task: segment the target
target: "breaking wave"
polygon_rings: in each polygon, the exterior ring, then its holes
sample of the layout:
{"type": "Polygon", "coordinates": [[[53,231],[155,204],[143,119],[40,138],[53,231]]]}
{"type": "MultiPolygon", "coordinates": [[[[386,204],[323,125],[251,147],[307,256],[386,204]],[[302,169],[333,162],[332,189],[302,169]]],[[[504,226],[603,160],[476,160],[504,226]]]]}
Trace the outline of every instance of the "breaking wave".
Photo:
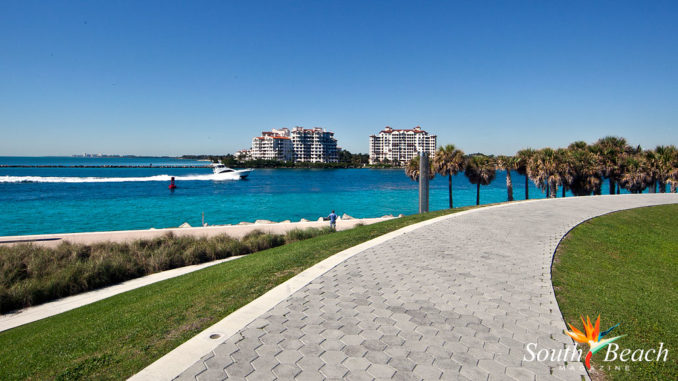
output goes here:
{"type": "MultiPolygon", "coordinates": [[[[159,175],[144,177],[52,177],[30,176],[0,176],[0,183],[95,183],[118,182],[140,182],[163,181],[170,181],[172,176],[163,174],[159,175]]],[[[176,182],[185,181],[214,181],[237,180],[241,179],[238,174],[226,173],[224,174],[210,174],[200,175],[174,176],[176,182]]]]}

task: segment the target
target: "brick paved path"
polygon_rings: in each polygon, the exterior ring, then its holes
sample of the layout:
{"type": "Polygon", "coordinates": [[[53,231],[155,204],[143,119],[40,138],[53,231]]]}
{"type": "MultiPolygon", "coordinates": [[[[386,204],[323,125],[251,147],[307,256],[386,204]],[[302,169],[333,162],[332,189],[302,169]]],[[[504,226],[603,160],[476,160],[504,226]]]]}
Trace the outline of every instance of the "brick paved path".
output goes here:
{"type": "Polygon", "coordinates": [[[526,343],[536,342],[540,348],[560,349],[573,343],[563,332],[565,326],[554,296],[550,278],[551,257],[558,243],[568,230],[586,219],[612,211],[647,205],[678,202],[678,194],[571,198],[513,204],[449,218],[395,238],[352,257],[316,279],[263,315],[184,371],[178,378],[205,380],[238,379],[260,380],[297,378],[301,380],[332,379],[371,380],[375,379],[530,380],[580,380],[588,377],[581,363],[543,362],[523,362],[526,343]]]}

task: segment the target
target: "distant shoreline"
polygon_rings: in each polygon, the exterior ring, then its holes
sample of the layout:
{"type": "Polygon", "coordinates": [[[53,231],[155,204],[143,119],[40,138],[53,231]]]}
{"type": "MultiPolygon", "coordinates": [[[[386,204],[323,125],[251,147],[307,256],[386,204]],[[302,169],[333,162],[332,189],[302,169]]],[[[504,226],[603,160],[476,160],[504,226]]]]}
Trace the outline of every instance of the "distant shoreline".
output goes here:
{"type": "MultiPolygon", "coordinates": [[[[68,168],[72,169],[83,168],[123,168],[138,169],[161,168],[177,169],[186,168],[211,168],[211,165],[6,165],[2,164],[0,168],[68,168]]],[[[302,165],[305,163],[299,163],[299,165],[289,166],[285,165],[277,166],[259,166],[253,165],[249,167],[246,162],[242,164],[233,165],[234,168],[273,169],[402,169],[402,167],[392,166],[379,166],[375,165],[357,166],[327,165],[329,166],[320,165],[302,165]]],[[[316,163],[307,163],[314,164],[316,163]]]]}
{"type": "Polygon", "coordinates": [[[210,165],[164,165],[159,165],[0,165],[0,168],[210,168],[210,165]]]}

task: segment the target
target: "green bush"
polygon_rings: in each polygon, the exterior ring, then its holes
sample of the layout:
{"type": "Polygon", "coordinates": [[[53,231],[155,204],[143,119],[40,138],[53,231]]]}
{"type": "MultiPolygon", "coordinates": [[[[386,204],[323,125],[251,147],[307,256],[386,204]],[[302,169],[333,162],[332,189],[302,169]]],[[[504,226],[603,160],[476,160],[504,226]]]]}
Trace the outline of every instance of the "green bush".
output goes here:
{"type": "Polygon", "coordinates": [[[285,240],[289,243],[303,240],[315,237],[320,235],[327,234],[334,231],[328,227],[325,227],[320,229],[309,228],[305,229],[295,229],[288,231],[285,235],[285,240]]]}
{"type": "Polygon", "coordinates": [[[171,233],[157,238],[126,243],[101,243],[90,245],[83,245],[64,242],[55,248],[47,248],[31,244],[21,244],[13,246],[0,246],[0,312],[2,313],[107,286],[153,273],[259,251],[328,233],[329,229],[293,230],[284,236],[255,231],[239,240],[223,235],[207,238],[202,237],[176,236],[171,233]]]}
{"type": "Polygon", "coordinates": [[[244,236],[242,242],[247,248],[250,253],[264,250],[279,246],[285,244],[285,240],[283,236],[278,235],[266,234],[259,231],[254,231],[244,236]]]}

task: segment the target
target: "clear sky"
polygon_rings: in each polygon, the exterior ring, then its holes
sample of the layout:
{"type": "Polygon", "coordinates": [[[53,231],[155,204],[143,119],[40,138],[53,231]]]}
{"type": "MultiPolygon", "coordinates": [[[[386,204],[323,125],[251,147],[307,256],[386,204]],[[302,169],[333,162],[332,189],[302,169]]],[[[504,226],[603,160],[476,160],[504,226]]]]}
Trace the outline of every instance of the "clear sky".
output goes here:
{"type": "Polygon", "coordinates": [[[438,144],[453,143],[468,152],[510,154],[523,147],[564,146],[577,139],[591,142],[604,135],[619,135],[645,147],[678,143],[678,1],[593,2],[554,1],[425,1],[179,1],[0,1],[0,155],[66,155],[84,153],[172,155],[206,153],[221,154],[249,147],[252,137],[272,128],[321,126],[335,132],[339,145],[353,152],[368,152],[368,136],[388,125],[398,129],[419,126],[438,135],[438,144]]]}

